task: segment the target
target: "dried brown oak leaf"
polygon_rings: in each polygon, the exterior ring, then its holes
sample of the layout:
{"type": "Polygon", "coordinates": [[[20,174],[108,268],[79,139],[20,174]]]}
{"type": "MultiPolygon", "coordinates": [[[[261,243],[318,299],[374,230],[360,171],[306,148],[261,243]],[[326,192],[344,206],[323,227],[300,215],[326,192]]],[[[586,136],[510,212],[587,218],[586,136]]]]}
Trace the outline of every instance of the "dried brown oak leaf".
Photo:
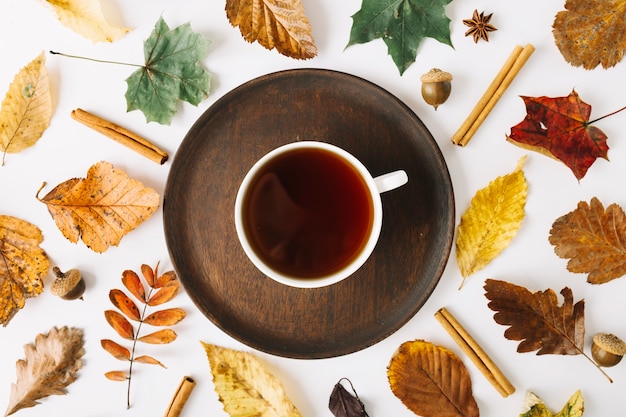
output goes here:
{"type": "Polygon", "coordinates": [[[588,273],[587,282],[594,284],[603,284],[626,274],[626,215],[621,207],[616,204],[609,205],[605,210],[601,202],[595,196],[589,204],[583,201],[579,202],[577,209],[559,218],[554,222],[550,231],[549,241],[554,247],[555,252],[559,257],[568,259],[567,268],[572,273],[588,273]]]}
{"type": "Polygon", "coordinates": [[[24,307],[26,298],[37,297],[43,290],[44,285],[42,279],[48,272],[50,267],[49,260],[44,250],[39,246],[43,240],[42,232],[38,227],[28,222],[12,216],[0,215],[0,322],[5,327],[18,311],[24,307]]]}
{"type": "Polygon", "coordinates": [[[270,50],[275,48],[280,54],[297,59],[308,59],[317,56],[317,48],[313,39],[311,27],[303,6],[300,0],[226,0],[226,14],[232,26],[239,28],[241,34],[246,41],[251,42],[256,41],[264,47],[270,50]]]}
{"type": "Polygon", "coordinates": [[[410,410],[421,417],[479,417],[479,409],[473,396],[470,376],[462,361],[450,350],[423,340],[404,342],[392,356],[387,372],[388,378],[392,391],[403,403],[410,410]]]}
{"type": "Polygon", "coordinates": [[[553,23],[553,35],[557,46],[565,60],[573,66],[582,66],[586,69],[592,69],[600,65],[604,68],[609,68],[614,66],[622,60],[626,44],[626,0],[567,0],[564,5],[566,10],[558,12],[553,23]]]}
{"type": "Polygon", "coordinates": [[[157,192],[136,180],[129,178],[127,174],[107,162],[99,162],[90,168],[85,179],[73,178],[58,185],[43,198],[36,197],[46,205],[58,228],[68,240],[75,243],[81,238],[86,245],[95,252],[102,253],[112,246],[117,246],[124,236],[150,217],[158,209],[160,198],[157,192]]]}
{"type": "Polygon", "coordinates": [[[67,386],[77,379],[77,373],[82,367],[81,358],[84,354],[83,330],[73,327],[63,327],[59,329],[53,327],[46,335],[42,334],[37,335],[34,344],[28,344],[24,346],[25,358],[16,362],[17,382],[12,384],[9,402],[5,416],[12,414],[21,409],[37,405],[39,400],[50,395],[65,395],[67,386]]]}

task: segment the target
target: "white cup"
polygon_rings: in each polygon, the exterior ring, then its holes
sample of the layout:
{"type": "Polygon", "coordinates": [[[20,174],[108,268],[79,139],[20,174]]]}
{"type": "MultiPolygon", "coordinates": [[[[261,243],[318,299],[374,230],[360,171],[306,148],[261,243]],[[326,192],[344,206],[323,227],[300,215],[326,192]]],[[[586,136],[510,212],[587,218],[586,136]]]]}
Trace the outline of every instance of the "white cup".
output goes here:
{"type": "MultiPolygon", "coordinates": [[[[350,276],[364,264],[374,250],[381,231],[383,212],[380,194],[402,186],[409,181],[406,172],[399,170],[373,178],[367,169],[357,158],[337,146],[323,142],[311,141],[298,141],[281,146],[271,151],[256,162],[245,176],[238,190],[235,205],[235,224],[239,240],[248,258],[262,273],[276,281],[292,287],[313,288],[334,284],[350,276]],[[331,215],[319,216],[334,224],[349,224],[353,222],[349,206],[355,204],[352,213],[360,213],[356,218],[367,217],[361,224],[349,226],[359,233],[361,243],[346,245],[343,241],[353,241],[343,236],[329,236],[343,227],[322,223],[314,225],[306,220],[315,209],[311,209],[304,200],[313,197],[314,201],[324,200],[315,196],[322,193],[327,186],[337,196],[324,202],[324,206],[341,203],[331,215]],[[310,159],[316,159],[318,154],[320,158],[330,158],[339,161],[337,166],[345,165],[347,174],[334,176],[330,181],[323,180],[328,170],[322,170],[323,175],[311,174],[309,178],[315,178],[314,184],[290,189],[288,183],[302,174],[316,165],[310,159]],[[323,257],[315,258],[315,254],[329,252],[343,246],[358,247],[354,252],[335,267],[317,271],[318,265],[324,265],[327,259],[323,257]],[[292,243],[307,239],[297,234],[299,230],[309,230],[312,235],[319,234],[332,240],[314,241],[319,246],[292,243]],[[290,171],[280,174],[276,167],[291,159],[292,170],[298,169],[297,175],[290,171]],[[350,187],[336,178],[349,178],[353,174],[362,186],[350,187]],[[251,201],[263,210],[250,209],[251,201]],[[368,209],[362,211],[360,201],[368,205],[368,209]],[[361,190],[352,198],[352,191],[357,188],[361,190]],[[266,220],[261,212],[267,212],[266,220]],[[306,259],[303,267],[300,259],[306,259]],[[319,231],[330,231],[325,234],[319,231]]],[[[352,236],[352,232],[343,232],[352,236]]]]}

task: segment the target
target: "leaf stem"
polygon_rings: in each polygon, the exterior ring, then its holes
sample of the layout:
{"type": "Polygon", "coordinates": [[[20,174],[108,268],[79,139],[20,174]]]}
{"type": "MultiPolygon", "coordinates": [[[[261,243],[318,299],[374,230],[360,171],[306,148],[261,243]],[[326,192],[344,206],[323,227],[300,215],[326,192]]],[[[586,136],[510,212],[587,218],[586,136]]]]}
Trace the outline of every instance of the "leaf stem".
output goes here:
{"type": "Polygon", "coordinates": [[[584,352],[581,350],[582,355],[590,361],[596,368],[602,372],[604,376],[608,379],[610,383],[613,383],[613,381],[611,377],[604,371],[600,365],[599,365],[591,358],[584,352]]]}
{"type": "MultiPolygon", "coordinates": [[[[132,371],[134,362],[135,350],[139,336],[140,331],[145,317],[148,306],[147,302],[145,302],[142,311],[140,315],[139,322],[138,326],[133,338],[133,344],[131,350],[131,352],[128,376],[127,397],[127,409],[131,409],[130,400],[131,383],[132,371]]],[[[147,295],[146,300],[149,299],[153,288],[151,287],[147,295]]]]}
{"type": "Polygon", "coordinates": [[[626,109],[626,106],[623,107],[615,111],[600,117],[591,121],[587,122],[587,125],[589,125],[605,118],[616,114],[626,109]]]}
{"type": "Polygon", "coordinates": [[[50,50],[49,53],[54,55],[58,55],[66,57],[86,60],[95,62],[113,64],[130,66],[142,68],[144,66],[143,65],[128,63],[116,61],[105,60],[101,60],[87,57],[80,56],[67,54],[50,50]]]}

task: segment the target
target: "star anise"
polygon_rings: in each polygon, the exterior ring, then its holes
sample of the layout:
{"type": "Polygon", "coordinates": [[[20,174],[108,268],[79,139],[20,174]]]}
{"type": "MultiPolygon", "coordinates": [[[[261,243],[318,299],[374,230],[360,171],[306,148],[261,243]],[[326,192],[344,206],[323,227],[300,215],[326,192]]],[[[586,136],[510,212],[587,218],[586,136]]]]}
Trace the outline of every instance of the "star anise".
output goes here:
{"type": "Polygon", "coordinates": [[[481,38],[487,42],[489,41],[488,37],[488,33],[497,30],[496,27],[489,23],[491,19],[493,13],[489,14],[485,16],[484,11],[479,14],[475,8],[473,15],[471,19],[464,19],[463,23],[471,29],[466,31],[465,36],[469,36],[472,35],[475,43],[477,43],[481,38]]]}

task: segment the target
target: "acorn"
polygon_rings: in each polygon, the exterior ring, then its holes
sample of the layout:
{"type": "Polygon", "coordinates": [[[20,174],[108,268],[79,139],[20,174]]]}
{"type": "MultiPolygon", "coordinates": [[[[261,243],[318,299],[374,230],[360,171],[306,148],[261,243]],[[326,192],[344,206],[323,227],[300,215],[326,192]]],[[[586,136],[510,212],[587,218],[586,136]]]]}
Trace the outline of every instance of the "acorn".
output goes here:
{"type": "Polygon", "coordinates": [[[427,103],[433,106],[435,110],[448,99],[451,91],[451,82],[453,78],[451,74],[438,68],[432,68],[431,70],[420,77],[421,83],[422,81],[421,90],[422,96],[427,103]]]}
{"type": "Polygon", "coordinates": [[[593,342],[591,351],[593,358],[599,366],[608,367],[614,366],[620,362],[624,354],[626,354],[626,343],[616,336],[612,334],[604,333],[598,333],[593,336],[593,342]]]}
{"type": "Polygon", "coordinates": [[[84,279],[78,269],[71,269],[66,272],[62,272],[56,265],[53,269],[53,273],[55,274],[56,278],[51,285],[50,291],[54,295],[66,300],[84,299],[82,296],[86,288],[84,279]]]}

